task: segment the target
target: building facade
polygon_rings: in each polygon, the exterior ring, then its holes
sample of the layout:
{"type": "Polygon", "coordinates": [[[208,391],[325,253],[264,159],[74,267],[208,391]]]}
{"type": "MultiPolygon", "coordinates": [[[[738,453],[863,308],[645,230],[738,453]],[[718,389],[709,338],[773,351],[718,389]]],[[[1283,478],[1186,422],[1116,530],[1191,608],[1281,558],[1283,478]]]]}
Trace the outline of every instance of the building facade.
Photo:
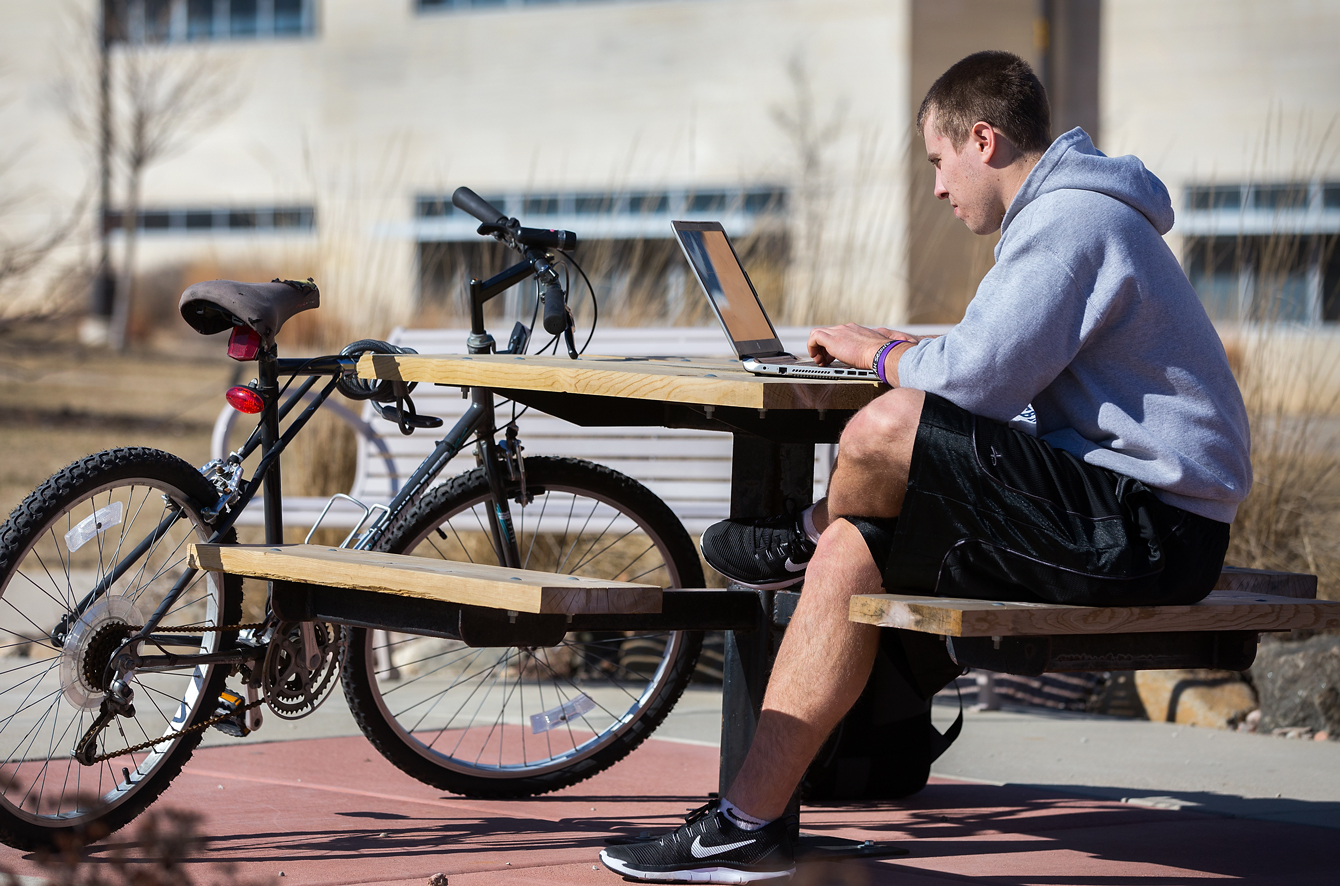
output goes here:
{"type": "MultiPolygon", "coordinates": [[[[706,308],[669,237],[671,218],[721,218],[737,242],[767,304],[781,322],[945,322],[957,319],[990,264],[994,238],[972,237],[931,195],[933,175],[913,130],[918,101],[938,74],[969,51],[1003,47],[1031,59],[1050,88],[1057,133],[1081,124],[1108,153],[1136,153],[1171,187],[1179,217],[1170,241],[1215,317],[1227,321],[1266,316],[1308,324],[1340,322],[1340,272],[1331,243],[1340,227],[1340,161],[1331,146],[1340,109],[1340,7],[1321,2],[1098,0],[108,0],[113,96],[135,58],[160,66],[166,80],[207,69],[221,81],[165,152],[144,168],[135,262],[145,305],[162,312],[173,288],[205,276],[316,277],[328,312],[357,334],[379,334],[399,322],[459,322],[463,280],[498,268],[505,257],[475,236],[473,221],[450,207],[451,191],[466,184],[532,226],[574,229],[609,323],[698,323],[706,308]]],[[[0,232],[13,239],[96,203],[96,140],[89,124],[96,79],[96,0],[61,5],[0,0],[0,49],[10,66],[0,77],[0,118],[12,163],[0,187],[25,199],[0,217],[0,232]]],[[[97,258],[91,223],[38,275],[4,291],[6,312],[30,311],[97,258]]],[[[117,170],[108,225],[124,223],[124,170],[117,170]]],[[[125,237],[113,235],[113,260],[119,261],[125,237]]]]}

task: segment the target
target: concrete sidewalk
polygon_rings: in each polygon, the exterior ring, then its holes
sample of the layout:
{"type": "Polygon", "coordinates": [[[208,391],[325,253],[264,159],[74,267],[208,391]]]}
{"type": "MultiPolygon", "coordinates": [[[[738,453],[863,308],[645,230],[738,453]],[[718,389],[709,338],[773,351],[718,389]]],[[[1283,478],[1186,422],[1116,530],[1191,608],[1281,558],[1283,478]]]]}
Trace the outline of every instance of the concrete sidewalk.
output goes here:
{"type": "MultiPolygon", "coordinates": [[[[1338,882],[1340,870],[1330,851],[1340,819],[1340,746],[1089,717],[1008,711],[970,714],[961,739],[937,767],[937,776],[923,793],[900,803],[805,808],[801,824],[806,833],[896,842],[910,854],[889,859],[805,864],[794,883],[921,884],[973,881],[1028,884],[1186,884],[1209,877],[1286,884],[1338,882]]],[[[448,795],[412,780],[385,762],[357,731],[337,696],[314,717],[294,724],[270,721],[261,734],[292,741],[210,740],[166,793],[159,807],[199,810],[208,839],[187,862],[196,883],[221,882],[220,866],[231,862],[244,880],[298,884],[426,884],[433,873],[445,872],[454,886],[490,883],[619,883],[595,860],[607,836],[668,829],[716,788],[719,692],[693,689],[657,736],[610,771],[555,795],[511,801],[476,801],[448,795]]],[[[134,825],[93,849],[95,865],[126,849],[134,825]]],[[[6,849],[0,856],[21,874],[38,873],[31,859],[6,849]]],[[[958,707],[940,704],[935,717],[944,725],[958,707]]]]}

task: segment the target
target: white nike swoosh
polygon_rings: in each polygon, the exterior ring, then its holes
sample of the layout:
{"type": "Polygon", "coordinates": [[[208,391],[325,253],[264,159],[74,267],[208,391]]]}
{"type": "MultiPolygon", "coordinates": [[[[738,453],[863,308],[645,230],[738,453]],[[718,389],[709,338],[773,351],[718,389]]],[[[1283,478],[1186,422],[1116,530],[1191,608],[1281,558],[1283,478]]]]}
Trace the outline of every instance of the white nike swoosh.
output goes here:
{"type": "Polygon", "coordinates": [[[701,844],[701,834],[694,841],[690,848],[691,854],[696,858],[706,858],[721,854],[737,848],[752,844],[756,841],[752,839],[710,847],[706,847],[701,844]]]}
{"type": "Polygon", "coordinates": [[[805,571],[807,567],[807,562],[799,564],[794,563],[789,557],[785,560],[783,565],[786,570],[793,573],[805,571]]]}

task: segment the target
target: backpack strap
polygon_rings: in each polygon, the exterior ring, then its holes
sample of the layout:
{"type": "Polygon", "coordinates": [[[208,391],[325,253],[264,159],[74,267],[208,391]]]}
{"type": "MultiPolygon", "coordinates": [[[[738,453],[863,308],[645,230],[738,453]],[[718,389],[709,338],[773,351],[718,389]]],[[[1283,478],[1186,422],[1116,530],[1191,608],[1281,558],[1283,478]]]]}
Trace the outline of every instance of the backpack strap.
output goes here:
{"type": "Polygon", "coordinates": [[[931,753],[930,762],[937,760],[954,743],[961,733],[964,720],[964,709],[961,689],[956,680],[954,684],[958,695],[959,709],[956,718],[943,733],[939,732],[932,723],[930,727],[931,735],[931,753]]]}

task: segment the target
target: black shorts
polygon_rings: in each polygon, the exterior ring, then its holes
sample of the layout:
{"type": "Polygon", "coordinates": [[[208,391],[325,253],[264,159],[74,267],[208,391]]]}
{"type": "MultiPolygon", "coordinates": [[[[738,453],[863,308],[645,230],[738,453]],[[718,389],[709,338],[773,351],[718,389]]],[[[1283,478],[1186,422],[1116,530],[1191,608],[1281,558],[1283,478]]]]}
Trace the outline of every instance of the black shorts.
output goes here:
{"type": "Polygon", "coordinates": [[[849,516],[870,547],[889,592],[932,593],[943,596],[1104,606],[1193,603],[1211,592],[1220,573],[1229,538],[1229,526],[1164,503],[1142,482],[1094,465],[1005,424],[971,414],[940,397],[927,392],[913,451],[907,492],[900,516],[893,521],[849,516]]]}

